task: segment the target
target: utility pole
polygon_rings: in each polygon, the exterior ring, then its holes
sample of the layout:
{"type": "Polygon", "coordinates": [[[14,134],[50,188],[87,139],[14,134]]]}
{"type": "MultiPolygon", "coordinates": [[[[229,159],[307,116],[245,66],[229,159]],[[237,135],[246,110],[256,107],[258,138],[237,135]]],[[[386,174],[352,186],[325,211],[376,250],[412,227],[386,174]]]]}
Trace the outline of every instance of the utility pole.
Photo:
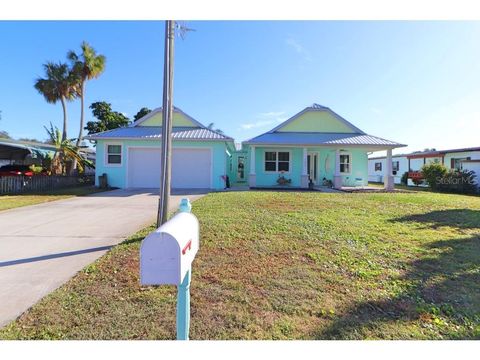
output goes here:
{"type": "Polygon", "coordinates": [[[170,194],[171,172],[172,143],[171,139],[173,116],[173,78],[174,56],[174,49],[175,23],[172,19],[165,22],[165,39],[164,62],[163,96],[162,115],[161,155],[160,197],[159,201],[157,221],[157,228],[167,221],[168,213],[168,206],[170,194]]]}

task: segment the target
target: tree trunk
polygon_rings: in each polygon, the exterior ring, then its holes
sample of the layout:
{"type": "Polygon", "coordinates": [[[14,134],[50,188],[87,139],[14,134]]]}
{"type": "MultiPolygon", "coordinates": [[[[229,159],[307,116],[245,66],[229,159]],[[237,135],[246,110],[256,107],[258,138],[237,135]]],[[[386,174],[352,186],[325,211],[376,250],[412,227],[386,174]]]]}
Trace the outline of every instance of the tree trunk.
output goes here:
{"type": "MultiPolygon", "coordinates": [[[[85,86],[85,82],[82,82],[81,89],[81,94],[80,98],[81,102],[81,106],[80,125],[79,134],[77,139],[76,142],[76,146],[78,147],[80,146],[83,135],[84,121],[84,102],[85,86]]],[[[77,168],[77,159],[73,159],[72,167],[71,168],[70,175],[74,174],[73,173],[77,168]]]]}
{"type": "Polygon", "coordinates": [[[81,98],[80,96],[81,104],[81,109],[80,124],[79,135],[76,144],[77,147],[80,146],[81,141],[83,136],[84,120],[84,109],[85,89],[85,82],[82,82],[81,89],[81,98]]]}
{"type": "Polygon", "coordinates": [[[66,102],[65,97],[62,96],[61,98],[61,102],[63,110],[63,127],[62,138],[62,142],[66,140],[67,138],[67,115],[66,102]]]}

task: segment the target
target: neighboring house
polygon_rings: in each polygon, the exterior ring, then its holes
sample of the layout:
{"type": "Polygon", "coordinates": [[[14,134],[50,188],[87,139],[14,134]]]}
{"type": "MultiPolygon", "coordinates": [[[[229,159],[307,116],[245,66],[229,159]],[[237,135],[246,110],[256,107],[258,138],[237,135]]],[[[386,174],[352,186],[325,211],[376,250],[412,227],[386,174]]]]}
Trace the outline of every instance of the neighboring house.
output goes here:
{"type": "MultiPolygon", "coordinates": [[[[31,141],[25,141],[0,138],[0,166],[12,164],[19,165],[41,165],[43,157],[48,156],[53,157],[56,151],[56,147],[50,144],[31,141]]],[[[82,156],[95,163],[95,149],[87,148],[81,148],[79,151],[82,156]]],[[[94,170],[88,167],[84,170],[87,175],[93,174],[94,170]]]]}
{"type": "Polygon", "coordinates": [[[416,152],[407,155],[410,171],[420,171],[422,166],[429,163],[441,163],[448,169],[453,169],[462,170],[462,162],[470,160],[480,160],[480,147],[470,147],[472,148],[449,149],[447,150],[416,152]]]}
{"type": "MultiPolygon", "coordinates": [[[[96,165],[96,183],[98,186],[98,175],[107,174],[108,184],[113,187],[124,188],[159,188],[160,181],[161,157],[162,108],[157,108],[128,127],[111,130],[85,137],[96,141],[97,156],[96,165]]],[[[223,189],[225,185],[225,179],[228,172],[227,166],[231,160],[231,154],[235,151],[233,139],[213,130],[209,129],[175,106],[173,116],[172,143],[173,150],[171,187],[180,189],[185,188],[223,189]]]]}
{"type": "MultiPolygon", "coordinates": [[[[395,161],[399,161],[399,169],[395,178],[395,183],[399,183],[399,180],[404,172],[409,172],[409,184],[412,185],[411,179],[415,174],[419,174],[423,165],[431,163],[439,163],[444,165],[447,169],[468,170],[475,171],[477,178],[480,177],[480,147],[473,147],[469,148],[464,148],[443,150],[421,151],[413,152],[408,154],[396,155],[392,157],[393,163],[395,167],[395,161]]],[[[379,168],[383,169],[385,165],[386,157],[373,157],[369,159],[369,181],[381,182],[384,181],[377,176],[381,175],[379,168]]]]}
{"type": "MultiPolygon", "coordinates": [[[[480,147],[472,147],[468,148],[464,148],[433,151],[418,152],[412,153],[407,156],[409,163],[410,172],[409,177],[412,178],[415,176],[421,176],[421,168],[424,164],[433,163],[440,163],[450,170],[454,169],[459,170],[470,170],[474,171],[477,178],[477,182],[480,175],[480,170],[478,165],[480,161],[480,147]]],[[[412,185],[411,179],[409,179],[409,184],[412,185]]]]}
{"type": "Polygon", "coordinates": [[[36,142],[7,139],[2,138],[0,141],[0,160],[2,164],[33,165],[31,164],[39,165],[41,162],[41,157],[47,155],[53,156],[55,152],[55,146],[48,144],[36,142]]]}
{"type": "MultiPolygon", "coordinates": [[[[369,182],[383,183],[386,169],[386,156],[382,156],[378,157],[370,157],[368,160],[368,178],[369,182]]],[[[408,164],[408,160],[406,154],[400,154],[398,155],[392,155],[392,171],[394,178],[395,184],[401,184],[401,178],[404,173],[409,171],[408,164]]]]}
{"type": "MultiPolygon", "coordinates": [[[[392,149],[407,146],[402,144],[367,134],[328,108],[314,103],[270,131],[244,142],[249,150],[249,187],[277,187],[279,177],[285,178],[292,187],[307,188],[311,182],[313,187],[332,183],[336,188],[368,185],[368,152],[387,150],[387,155],[391,164],[392,149]]],[[[386,169],[390,174],[385,187],[389,189],[393,188],[393,180],[392,169],[386,169]]]]}

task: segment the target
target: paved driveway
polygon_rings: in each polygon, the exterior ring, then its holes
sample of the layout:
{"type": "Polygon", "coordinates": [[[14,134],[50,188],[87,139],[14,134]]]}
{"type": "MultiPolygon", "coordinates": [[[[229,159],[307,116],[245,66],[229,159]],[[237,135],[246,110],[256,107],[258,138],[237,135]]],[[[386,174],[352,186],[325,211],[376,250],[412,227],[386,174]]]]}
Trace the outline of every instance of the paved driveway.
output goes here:
{"type": "MultiPolygon", "coordinates": [[[[155,221],[158,202],[158,195],[152,192],[144,192],[128,190],[115,190],[84,197],[80,197],[13,209],[0,212],[0,327],[14,319],[46,295],[64,283],[84,267],[101,256],[113,245],[117,244],[137,231],[155,221]]],[[[181,198],[187,197],[192,201],[206,194],[199,191],[193,192],[185,191],[181,194],[173,195],[170,204],[170,210],[176,210],[181,198]]]]}

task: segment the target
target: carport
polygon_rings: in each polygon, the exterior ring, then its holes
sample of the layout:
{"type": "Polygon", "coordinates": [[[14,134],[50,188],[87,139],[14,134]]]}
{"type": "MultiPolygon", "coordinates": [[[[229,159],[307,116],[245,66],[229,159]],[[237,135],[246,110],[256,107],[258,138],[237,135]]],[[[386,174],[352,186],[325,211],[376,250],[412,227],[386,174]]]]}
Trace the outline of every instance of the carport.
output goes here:
{"type": "Polygon", "coordinates": [[[0,139],[0,165],[11,164],[38,164],[41,162],[40,157],[50,153],[53,155],[55,151],[55,147],[53,145],[24,142],[7,139],[0,139]]]}

